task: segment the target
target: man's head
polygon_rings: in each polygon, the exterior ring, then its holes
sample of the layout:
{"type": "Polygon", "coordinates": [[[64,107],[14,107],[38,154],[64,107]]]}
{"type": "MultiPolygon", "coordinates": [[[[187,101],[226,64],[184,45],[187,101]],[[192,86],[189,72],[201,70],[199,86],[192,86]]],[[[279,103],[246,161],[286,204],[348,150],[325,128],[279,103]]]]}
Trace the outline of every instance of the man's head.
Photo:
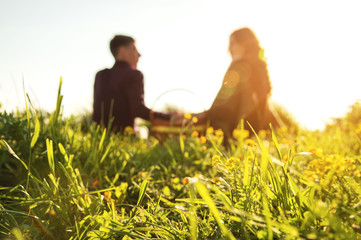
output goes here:
{"type": "Polygon", "coordinates": [[[135,41],[132,37],[121,35],[117,35],[111,40],[110,45],[110,49],[112,54],[116,60],[119,60],[127,62],[134,68],[136,68],[140,55],[135,45],[135,41]]]}

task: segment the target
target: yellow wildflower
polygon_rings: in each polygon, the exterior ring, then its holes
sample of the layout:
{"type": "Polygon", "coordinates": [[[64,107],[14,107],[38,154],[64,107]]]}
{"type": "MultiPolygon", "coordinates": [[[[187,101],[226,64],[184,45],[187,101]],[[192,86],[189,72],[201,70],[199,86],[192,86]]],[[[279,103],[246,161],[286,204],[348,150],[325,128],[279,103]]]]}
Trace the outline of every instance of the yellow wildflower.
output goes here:
{"type": "Polygon", "coordinates": [[[109,191],[105,191],[107,192],[104,192],[104,200],[109,201],[111,200],[111,194],[113,194],[109,191]]]}
{"type": "Polygon", "coordinates": [[[346,170],[346,166],[344,165],[338,165],[337,167],[337,171],[336,169],[337,173],[342,173],[346,170]]]}
{"type": "Polygon", "coordinates": [[[355,162],[355,160],[351,158],[345,158],[344,160],[346,164],[350,164],[355,162]]]}
{"type": "Polygon", "coordinates": [[[126,126],[124,130],[124,135],[128,136],[134,134],[134,131],[132,127],[130,126],[126,126]]]}
{"type": "Polygon", "coordinates": [[[250,139],[246,139],[244,143],[245,145],[252,146],[250,147],[256,146],[256,142],[254,140],[250,139]]]}
{"type": "Polygon", "coordinates": [[[191,183],[192,184],[196,183],[199,179],[198,180],[198,175],[195,175],[195,177],[187,177],[183,178],[182,183],[185,184],[191,183]]]}
{"type": "Polygon", "coordinates": [[[258,136],[262,139],[265,139],[267,135],[267,132],[265,130],[261,130],[258,132],[258,136]]]}
{"type": "Polygon", "coordinates": [[[353,174],[355,177],[359,177],[360,179],[361,175],[361,172],[359,170],[355,170],[357,171],[353,172],[353,174]]]}
{"type": "Polygon", "coordinates": [[[212,157],[212,166],[216,166],[217,165],[221,162],[220,157],[219,155],[216,155],[212,157]]]}
{"type": "Polygon", "coordinates": [[[191,178],[188,177],[184,177],[182,180],[183,185],[184,184],[188,184],[189,183],[189,179],[191,178]]]}
{"type": "Polygon", "coordinates": [[[193,116],[189,113],[185,113],[187,114],[184,114],[184,118],[190,120],[192,117],[193,116]]]}
{"type": "Polygon", "coordinates": [[[217,129],[215,132],[215,135],[218,136],[223,136],[223,131],[221,129],[217,129]]]}
{"type": "Polygon", "coordinates": [[[214,131],[213,127],[209,127],[208,129],[207,127],[206,133],[208,134],[212,134],[214,131]]]}
{"type": "Polygon", "coordinates": [[[249,137],[249,131],[244,129],[243,130],[239,129],[234,129],[232,133],[232,136],[237,139],[238,138],[245,138],[249,137]]]}
{"type": "Polygon", "coordinates": [[[192,121],[193,123],[197,123],[198,122],[198,118],[194,116],[193,118],[192,116],[192,121]]]}
{"type": "Polygon", "coordinates": [[[213,182],[216,183],[220,182],[220,178],[219,177],[215,177],[214,179],[213,177],[213,182]]]}
{"type": "Polygon", "coordinates": [[[54,210],[52,209],[50,209],[49,213],[51,216],[55,216],[56,214],[54,210]]]}
{"type": "Polygon", "coordinates": [[[358,135],[359,134],[361,133],[361,124],[358,124],[357,127],[354,132],[358,135]]]}
{"type": "Polygon", "coordinates": [[[192,137],[197,138],[198,138],[199,134],[199,132],[197,131],[193,131],[191,135],[192,137]]]}
{"type": "Polygon", "coordinates": [[[200,143],[204,144],[204,142],[205,144],[207,140],[205,136],[201,136],[200,139],[200,143]]]}
{"type": "Polygon", "coordinates": [[[319,148],[315,149],[317,148],[314,148],[309,151],[315,155],[315,156],[320,158],[323,157],[323,150],[319,148]]]}
{"type": "Polygon", "coordinates": [[[352,171],[356,169],[356,165],[352,164],[354,165],[349,166],[348,169],[348,170],[352,171]]]}

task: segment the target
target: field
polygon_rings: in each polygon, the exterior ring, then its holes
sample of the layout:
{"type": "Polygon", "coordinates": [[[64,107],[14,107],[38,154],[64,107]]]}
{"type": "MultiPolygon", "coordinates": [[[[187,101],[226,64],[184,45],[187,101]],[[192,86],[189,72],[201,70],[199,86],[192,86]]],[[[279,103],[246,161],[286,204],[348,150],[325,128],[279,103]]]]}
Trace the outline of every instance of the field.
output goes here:
{"type": "Polygon", "coordinates": [[[300,128],[291,120],[285,128],[263,131],[255,134],[242,128],[246,124],[241,122],[228,149],[222,145],[223,133],[216,129],[208,128],[204,137],[192,130],[192,125],[185,126],[183,132],[161,141],[153,137],[141,139],[133,134],[130,128],[122,134],[114,135],[95,125],[86,116],[62,117],[60,85],[55,111],[51,113],[43,113],[33,108],[30,99],[26,100],[27,111],[15,113],[0,112],[0,239],[193,239],[361,239],[361,105],[357,103],[350,107],[349,113],[343,119],[336,119],[322,131],[308,131],[300,128]]]}

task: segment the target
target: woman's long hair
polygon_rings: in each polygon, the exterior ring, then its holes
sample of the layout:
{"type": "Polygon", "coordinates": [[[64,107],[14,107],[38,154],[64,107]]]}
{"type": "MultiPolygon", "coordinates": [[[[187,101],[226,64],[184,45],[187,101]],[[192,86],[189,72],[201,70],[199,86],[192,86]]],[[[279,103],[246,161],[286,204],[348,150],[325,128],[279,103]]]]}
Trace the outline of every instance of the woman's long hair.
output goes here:
{"type": "Polygon", "coordinates": [[[259,41],[254,32],[250,29],[246,27],[247,28],[242,28],[237,30],[232,33],[230,37],[233,37],[236,41],[238,43],[242,44],[245,48],[245,54],[243,60],[250,64],[253,70],[253,75],[251,83],[259,99],[263,102],[266,100],[271,91],[271,85],[268,72],[267,65],[263,58],[263,54],[260,53],[264,50],[260,46],[259,41]]]}

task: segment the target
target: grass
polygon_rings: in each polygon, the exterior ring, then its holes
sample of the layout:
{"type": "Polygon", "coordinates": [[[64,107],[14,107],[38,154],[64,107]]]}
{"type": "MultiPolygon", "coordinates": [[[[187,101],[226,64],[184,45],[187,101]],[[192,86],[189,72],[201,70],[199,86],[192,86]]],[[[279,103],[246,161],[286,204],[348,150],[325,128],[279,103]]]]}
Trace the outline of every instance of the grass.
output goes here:
{"type": "Polygon", "coordinates": [[[253,134],[245,130],[242,122],[234,134],[235,138],[227,150],[222,146],[223,132],[209,128],[205,137],[192,132],[191,127],[180,136],[171,137],[160,142],[155,138],[141,139],[130,132],[115,135],[79,117],[62,118],[61,103],[62,99],[60,82],[55,111],[51,113],[43,113],[33,108],[30,99],[26,98],[26,111],[22,113],[0,113],[0,239],[354,239],[361,238],[361,203],[360,170],[361,107],[357,102],[343,119],[336,119],[323,131],[308,131],[300,128],[291,120],[288,128],[263,131],[253,134]]]}

